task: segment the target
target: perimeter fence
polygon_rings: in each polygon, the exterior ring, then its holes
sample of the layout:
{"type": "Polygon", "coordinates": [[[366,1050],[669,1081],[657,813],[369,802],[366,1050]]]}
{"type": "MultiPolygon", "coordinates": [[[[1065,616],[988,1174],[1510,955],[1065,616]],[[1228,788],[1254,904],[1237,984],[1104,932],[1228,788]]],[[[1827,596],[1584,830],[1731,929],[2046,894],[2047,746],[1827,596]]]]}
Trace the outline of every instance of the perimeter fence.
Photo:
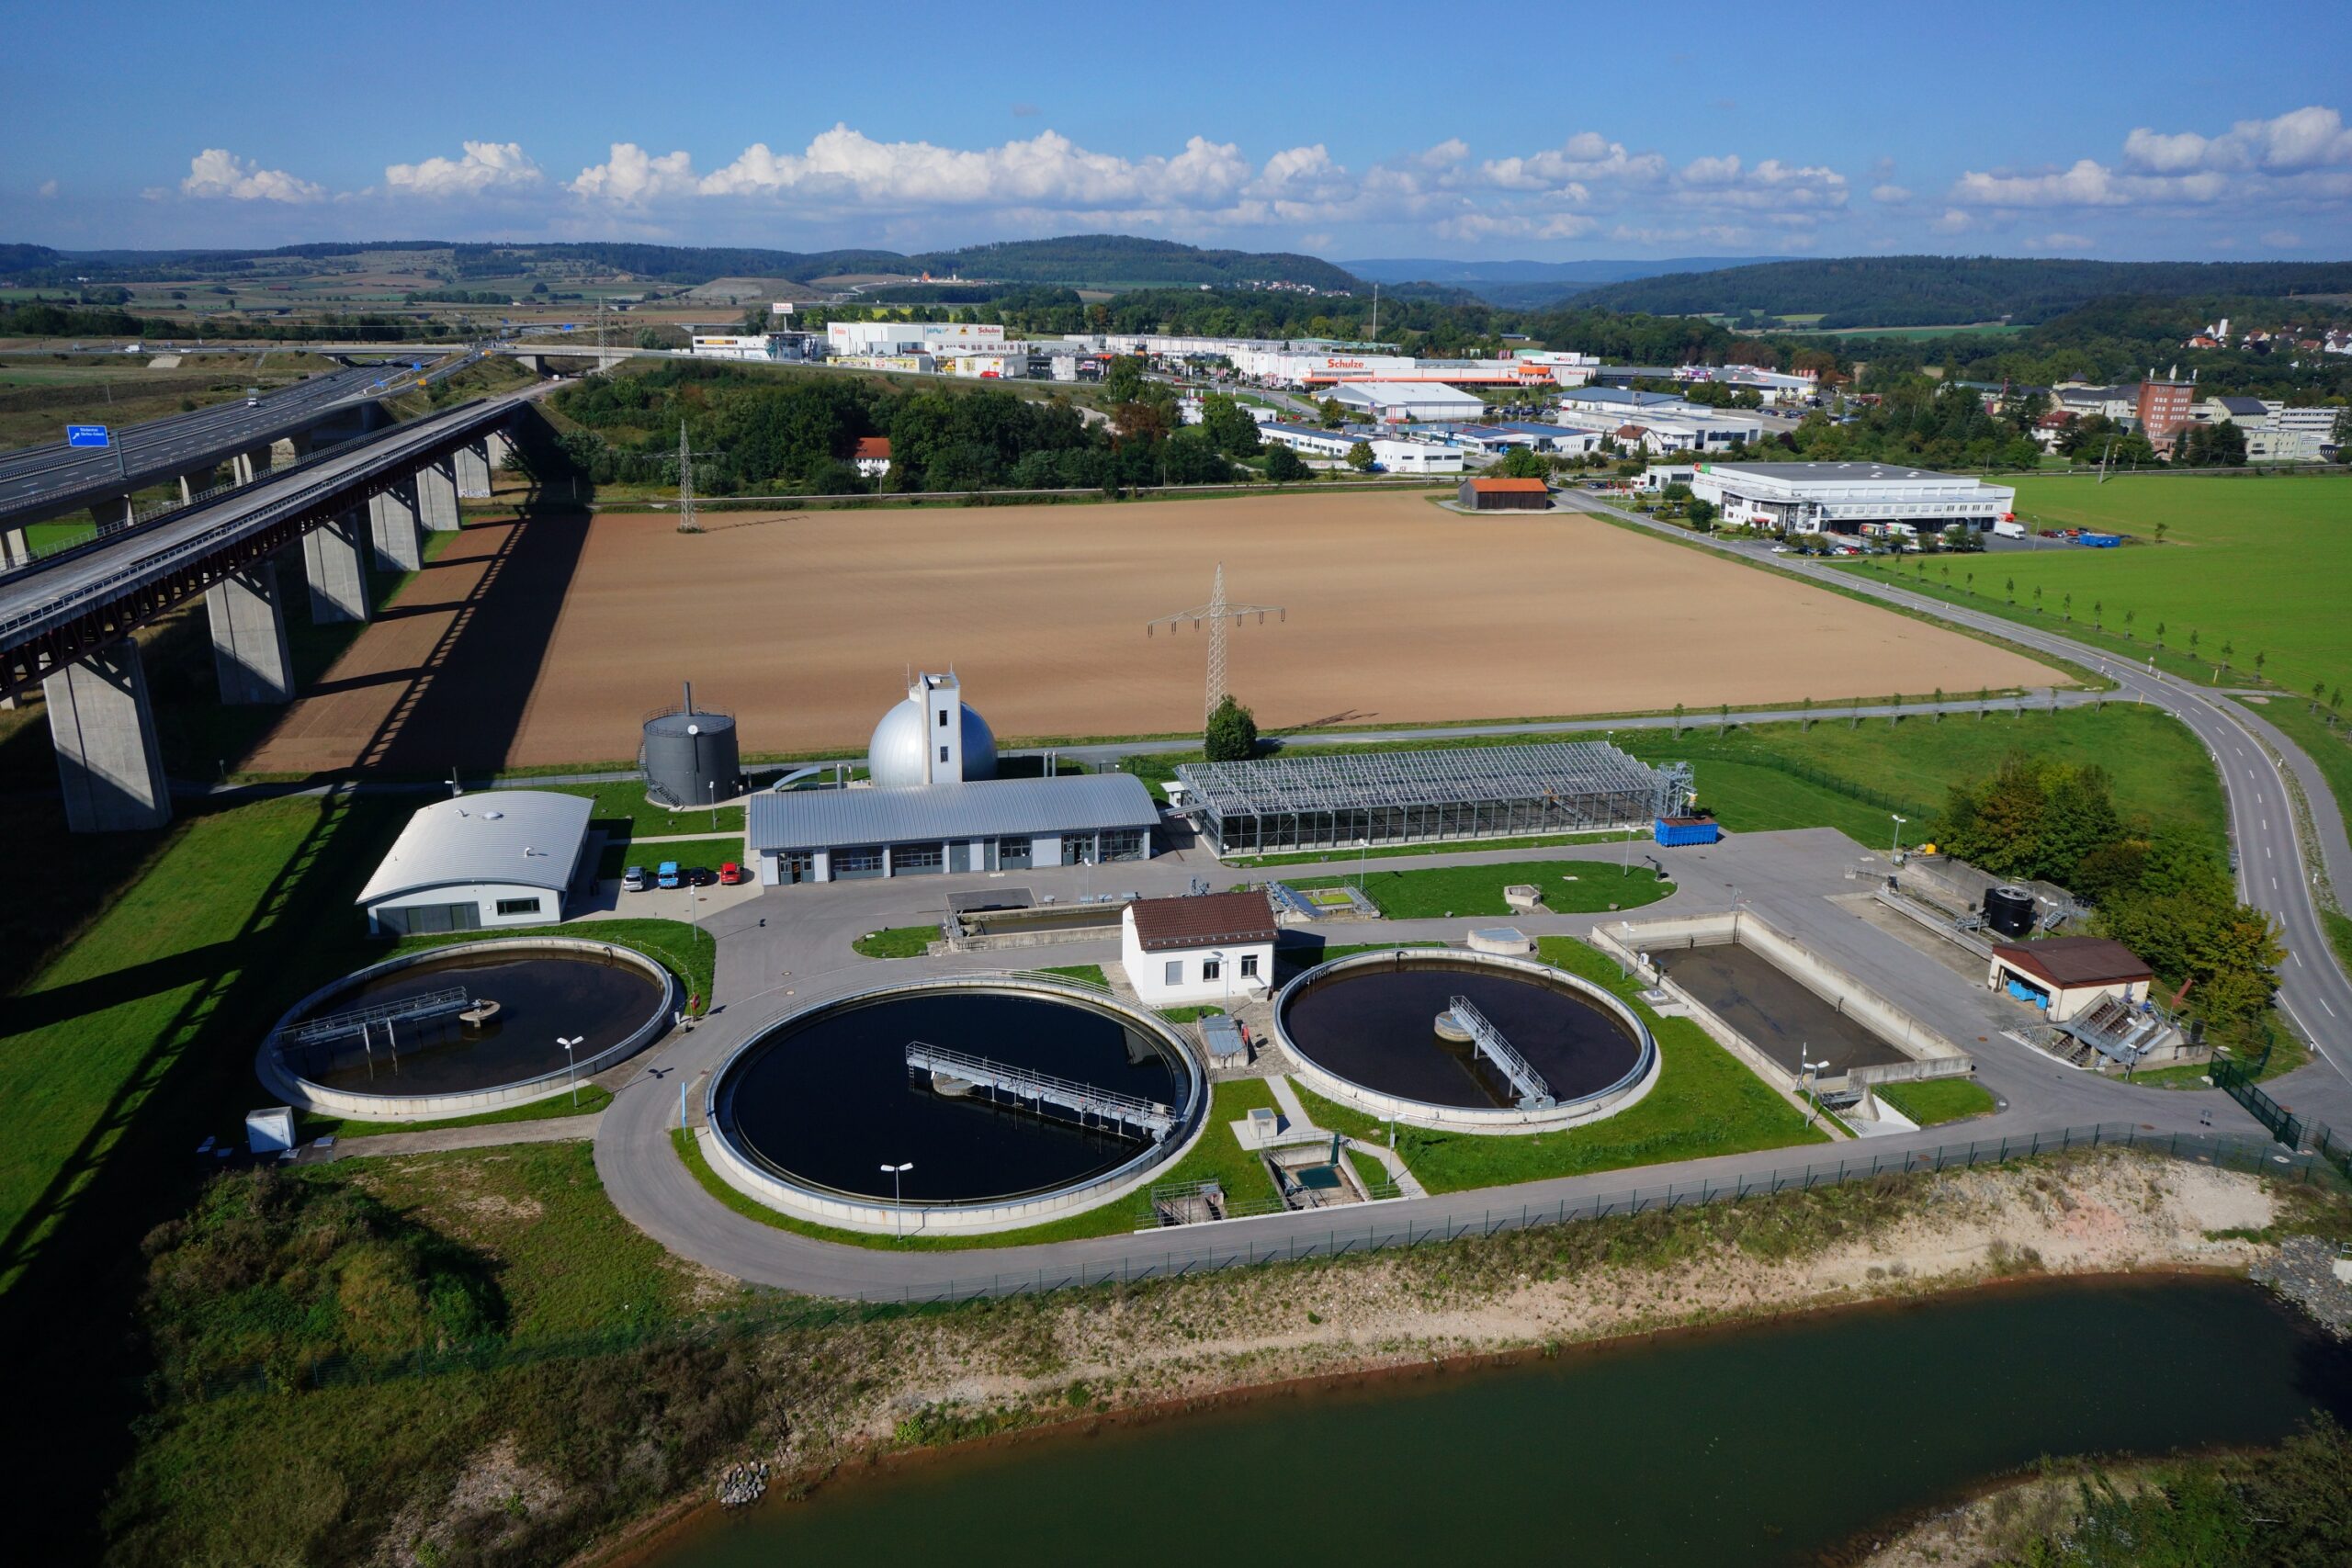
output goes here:
{"type": "Polygon", "coordinates": [[[2104,1124],[1816,1161],[1721,1179],[1705,1179],[1517,1206],[1482,1206],[1431,1213],[1443,1199],[1415,1201],[1410,1210],[1365,1205],[1360,1219],[1342,1226],[1331,1211],[1294,1212],[1241,1221],[1133,1233],[1120,1257],[1031,1270],[978,1272],[855,1300],[780,1295],[741,1310],[684,1320],[630,1322],[587,1333],[517,1342],[498,1337],[391,1354],[298,1358],[214,1371],[150,1375],[145,1386],[158,1403],[201,1402],[241,1393],[349,1387],[465,1371],[484,1372],[663,1345],[706,1345],[938,1312],[1020,1296],[1163,1280],[1276,1263],[1340,1258],[1533,1228],[1755,1199],[1880,1179],[1977,1168],[2080,1149],[2116,1147],[2310,1183],[2338,1185],[2351,1173],[2333,1156],[2252,1138],[2153,1131],[2131,1122],[2104,1124]],[[1272,1235],[1264,1230],[1285,1217],[1303,1222],[1272,1235]]]}

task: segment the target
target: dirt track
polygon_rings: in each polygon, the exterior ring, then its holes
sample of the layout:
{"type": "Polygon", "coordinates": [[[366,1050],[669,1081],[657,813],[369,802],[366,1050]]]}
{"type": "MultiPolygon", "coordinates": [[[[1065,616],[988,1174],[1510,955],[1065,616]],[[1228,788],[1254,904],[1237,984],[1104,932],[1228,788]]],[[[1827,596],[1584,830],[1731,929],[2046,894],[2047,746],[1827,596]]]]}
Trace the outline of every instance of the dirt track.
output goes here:
{"type": "Polygon", "coordinates": [[[410,771],[598,761],[633,756],[640,719],[694,680],[699,699],[738,714],[747,753],[860,749],[910,668],[958,669],[968,698],[1007,739],[1181,732],[1199,724],[1205,634],[1145,637],[1147,619],[1206,601],[1215,563],[1224,560],[1233,599],[1287,605],[1289,617],[1233,631],[1230,683],[1267,728],[1528,717],[1951,691],[2048,683],[2053,672],[2025,659],[1873,607],[1572,514],[1490,522],[1442,512],[1416,493],[1043,507],[719,515],[708,534],[682,536],[659,514],[472,525],[287,717],[248,765],[270,773],[368,766],[410,771]]]}

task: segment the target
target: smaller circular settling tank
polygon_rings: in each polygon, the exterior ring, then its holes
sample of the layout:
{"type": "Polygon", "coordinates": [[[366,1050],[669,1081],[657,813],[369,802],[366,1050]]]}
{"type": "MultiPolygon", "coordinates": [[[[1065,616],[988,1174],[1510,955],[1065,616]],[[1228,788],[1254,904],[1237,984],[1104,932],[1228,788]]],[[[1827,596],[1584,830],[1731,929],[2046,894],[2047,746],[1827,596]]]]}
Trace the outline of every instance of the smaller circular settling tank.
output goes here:
{"type": "Polygon", "coordinates": [[[1399,949],[1352,955],[1312,969],[1292,980],[1275,999],[1273,1032],[1315,1091],[1371,1114],[1428,1128],[1492,1134],[1526,1134],[1575,1125],[1611,1114],[1639,1099],[1655,1081],[1660,1058],[1639,1016],[1602,989],[1547,964],[1496,954],[1421,949],[1399,949]]]}

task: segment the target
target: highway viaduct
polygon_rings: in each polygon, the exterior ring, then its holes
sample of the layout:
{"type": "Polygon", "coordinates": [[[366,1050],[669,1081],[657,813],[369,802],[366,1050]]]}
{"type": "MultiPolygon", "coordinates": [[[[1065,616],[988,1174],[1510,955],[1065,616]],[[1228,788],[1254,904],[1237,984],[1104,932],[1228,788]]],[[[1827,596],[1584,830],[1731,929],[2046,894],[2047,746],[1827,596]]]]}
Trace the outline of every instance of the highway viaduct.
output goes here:
{"type": "Polygon", "coordinates": [[[286,579],[298,558],[313,623],[364,621],[370,615],[369,571],[419,570],[426,532],[457,530],[461,496],[485,497],[509,421],[538,388],[475,401],[357,439],[154,520],[122,528],[38,559],[0,569],[0,694],[11,702],[38,683],[45,697],[70,829],[79,832],[149,829],[168,821],[173,811],[135,632],[200,597],[206,607],[221,701],[231,704],[288,704],[296,694],[286,629],[286,579]]]}

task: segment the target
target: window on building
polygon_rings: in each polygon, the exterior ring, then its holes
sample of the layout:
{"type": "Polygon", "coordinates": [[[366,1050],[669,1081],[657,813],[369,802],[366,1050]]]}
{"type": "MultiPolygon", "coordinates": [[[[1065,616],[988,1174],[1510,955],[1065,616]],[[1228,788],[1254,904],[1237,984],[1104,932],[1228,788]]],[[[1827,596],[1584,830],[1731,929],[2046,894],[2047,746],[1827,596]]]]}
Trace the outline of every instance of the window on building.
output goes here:
{"type": "Polygon", "coordinates": [[[1136,861],[1146,858],[1147,829],[1115,829],[1102,832],[1100,837],[1100,858],[1104,863],[1136,861]]]}
{"type": "Polygon", "coordinates": [[[496,901],[496,914],[501,917],[511,917],[541,913],[542,900],[538,896],[526,897],[503,898],[496,901]]]}
{"type": "Polygon", "coordinates": [[[878,877],[883,874],[883,852],[877,845],[835,850],[831,855],[831,868],[833,878],[839,880],[878,877]]]}
{"type": "Polygon", "coordinates": [[[949,761],[949,748],[944,745],[939,748],[939,755],[938,760],[940,763],[944,764],[949,761]]]}
{"type": "Polygon", "coordinates": [[[894,875],[936,873],[943,869],[945,846],[940,841],[896,845],[891,853],[891,869],[894,875]]]}
{"type": "Polygon", "coordinates": [[[937,727],[944,728],[948,725],[949,715],[948,710],[942,706],[937,712],[937,727]]]}
{"type": "Polygon", "coordinates": [[[1216,981],[1221,977],[1222,972],[1221,961],[1214,957],[1202,961],[1202,977],[1204,981],[1216,981]]]}
{"type": "Polygon", "coordinates": [[[1169,960],[1164,964],[1164,983],[1170,987],[1181,985],[1182,980],[1182,964],[1181,960],[1169,960]]]}
{"type": "Polygon", "coordinates": [[[1253,953],[1241,955],[1239,974],[1246,978],[1258,976],[1260,970],[1260,955],[1253,953]]]}

